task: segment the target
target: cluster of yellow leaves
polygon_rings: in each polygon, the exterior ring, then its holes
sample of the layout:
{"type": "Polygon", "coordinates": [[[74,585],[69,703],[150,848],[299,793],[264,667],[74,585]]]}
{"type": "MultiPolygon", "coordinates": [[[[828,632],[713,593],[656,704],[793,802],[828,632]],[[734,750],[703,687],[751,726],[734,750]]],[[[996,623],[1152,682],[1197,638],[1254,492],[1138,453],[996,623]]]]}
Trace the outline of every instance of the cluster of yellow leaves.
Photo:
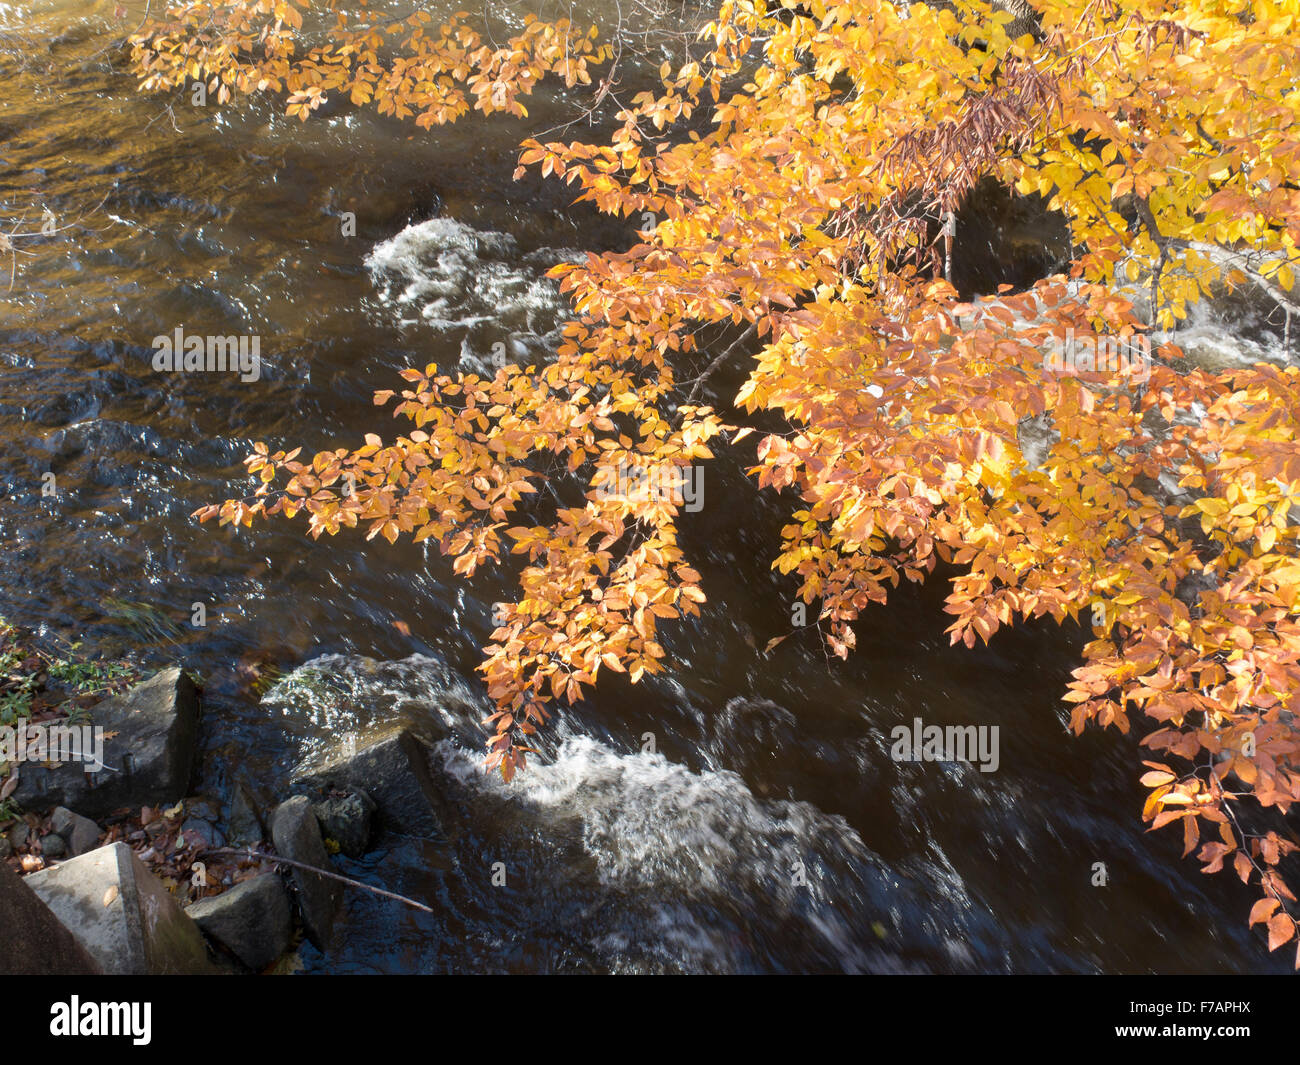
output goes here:
{"type": "Polygon", "coordinates": [[[561,77],[569,87],[590,84],[589,66],[608,59],[609,46],[596,43],[596,30],[579,31],[566,21],[548,23],[527,16],[521,32],[501,45],[489,45],[461,11],[435,29],[429,11],[417,10],[404,19],[388,19],[362,6],[355,12],[337,0],[170,0],[158,16],[151,18],[130,40],[142,91],[162,91],[201,81],[221,104],[237,93],[268,92],[287,93],[287,113],[304,120],[336,93],[358,105],[373,103],[381,113],[415,120],[423,129],[455,120],[472,109],[526,116],[521,100],[548,74],[561,77]],[[307,24],[326,33],[327,43],[308,47],[301,44],[307,24]]]}
{"type": "MultiPolygon", "coordinates": [[[[796,576],[836,655],[854,647],[853,621],[902,579],[922,580],[941,562],[960,569],[949,598],[952,640],[971,645],[1019,618],[1102,616],[1067,695],[1076,731],[1091,721],[1127,731],[1139,711],[1152,729],[1142,742],[1184,768],[1148,762],[1146,818],[1155,828],[1177,820],[1209,873],[1226,863],[1263,892],[1251,922],[1267,922],[1270,949],[1299,937],[1283,866],[1298,844],[1283,820],[1300,798],[1295,706],[1300,688],[1300,563],[1295,509],[1300,499],[1300,374],[1291,368],[1179,373],[1176,350],[1163,349],[1144,386],[1106,370],[1067,378],[1045,370],[1045,345],[1071,328],[1079,339],[1168,325],[1213,287],[1251,281],[1290,314],[1300,226],[1300,100],[1293,61],[1300,48],[1299,0],[1037,0],[1041,33],[1008,38],[1009,17],[980,0],[904,5],[882,0],[722,0],[699,54],[629,102],[607,144],[525,142],[520,164],[564,180],[604,212],[658,220],[634,248],[555,269],[577,312],[553,364],[502,370],[491,380],[410,370],[397,412],[416,423],[409,436],[319,455],[308,465],[261,447],[249,465],[264,481],[256,497],[202,512],[245,524],[258,514],[307,512],[313,534],[364,524],[370,536],[434,538],[465,575],[500,556],[504,535],[529,563],[483,667],[498,708],[489,759],[510,777],[550,702],[577,699],[603,666],[638,676],[663,668],[656,623],[693,611],[704,597],[676,542],[676,508],[661,501],[616,499],[594,489],[615,468],[671,469],[709,456],[707,442],[726,428],[710,410],[683,403],[676,375],[707,325],[750,325],[762,344],[737,406],[782,414],[790,430],[761,440],[754,477],[799,499],[774,566],[796,576]],[[1077,255],[1069,275],[963,306],[940,274],[942,225],[980,178],[1044,194],[1069,222],[1077,255]],[[584,505],[557,508],[550,519],[509,526],[521,500],[557,467],[589,483],[584,505]],[[1117,281],[1148,291],[1152,318],[1143,322],[1117,281]]],[[[257,47],[291,93],[364,84],[355,30],[338,29],[352,59],[291,61],[290,24],[267,3],[239,6],[276,19],[257,47]]],[[[190,20],[138,52],[149,88],[184,78],[196,39],[210,60],[223,38],[190,20]]],[[[218,62],[237,77],[248,68],[232,52],[218,62]]],[[[436,47],[460,47],[457,28],[436,47]]],[[[248,17],[222,31],[248,34],[248,17]]]]}
{"type": "MultiPolygon", "coordinates": [[[[488,761],[510,779],[530,749],[519,741],[535,732],[551,700],[578,701],[603,667],[629,674],[632,681],[663,670],[664,648],[655,640],[658,621],[699,613],[700,575],[684,562],[675,526],[679,505],[670,494],[614,492],[621,471],[636,467],[670,484],[681,467],[712,456],[706,442],[723,428],[706,409],[673,428],[643,396],[665,386],[670,375],[654,350],[617,368],[596,369],[585,349],[571,339],[555,362],[541,371],[508,367],[493,380],[438,374],[436,366],[402,372],[408,383],[395,410],[418,427],[387,446],[371,434],[360,449],[320,452],[308,464],[259,443],[245,464],[261,481],[253,497],[201,509],[200,518],[247,525],[258,515],[306,513],[312,537],[358,526],[393,543],[401,533],[436,542],[464,577],[501,556],[503,547],[526,558],[519,601],[506,605],[483,668],[490,693],[498,703],[488,761]],[[586,471],[590,481],[583,506],[558,508],[550,525],[508,527],[508,518],[548,474],[537,467],[558,460],[559,469],[586,471]]],[[[375,396],[378,405],[394,398],[386,391],[375,396]]]]}

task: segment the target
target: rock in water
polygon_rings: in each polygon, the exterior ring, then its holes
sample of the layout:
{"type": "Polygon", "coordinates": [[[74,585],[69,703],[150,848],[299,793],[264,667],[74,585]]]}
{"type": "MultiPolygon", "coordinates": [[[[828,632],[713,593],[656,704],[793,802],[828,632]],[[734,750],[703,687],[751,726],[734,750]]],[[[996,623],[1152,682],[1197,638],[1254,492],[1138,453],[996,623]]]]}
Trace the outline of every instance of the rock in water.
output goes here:
{"type": "Polygon", "coordinates": [[[334,790],[351,788],[363,791],[377,804],[381,828],[398,833],[423,837],[440,836],[440,798],[430,770],[426,748],[409,729],[402,728],[368,744],[352,754],[337,754],[320,765],[300,767],[294,774],[292,788],[321,801],[334,790]]]}
{"type": "Polygon", "coordinates": [[[372,833],[372,822],[377,808],[375,802],[364,792],[356,788],[348,788],[345,793],[329,795],[313,806],[313,811],[319,822],[325,839],[336,841],[339,851],[352,858],[359,858],[366,853],[372,833]]]}
{"type": "Polygon", "coordinates": [[[115,843],[27,877],[26,883],[108,974],[137,975],[203,974],[216,972],[199,928],[124,842],[115,843]]]}
{"type": "MultiPolygon", "coordinates": [[[[307,797],[299,795],[289,799],[276,808],[271,819],[271,836],[277,852],[288,859],[320,868],[329,868],[329,861],[318,823],[307,797]]],[[[341,896],[341,886],[339,882],[299,868],[292,868],[291,878],[298,892],[299,907],[308,938],[322,952],[328,949],[341,896]]]]}
{"type": "Polygon", "coordinates": [[[259,971],[275,961],[289,946],[292,928],[291,908],[287,892],[281,878],[276,873],[265,873],[241,883],[217,896],[203,899],[192,905],[186,911],[208,937],[230,951],[248,968],[259,971]]]}
{"type": "Polygon", "coordinates": [[[5,864],[0,863],[0,973],[18,975],[79,975],[100,973],[100,966],[73,935],[22,879],[5,864]]]}
{"type": "Polygon", "coordinates": [[[67,762],[55,769],[45,769],[29,763],[22,766],[15,798],[24,809],[42,809],[60,805],[74,808],[91,817],[103,817],[118,807],[168,804],[188,794],[197,741],[199,711],[197,691],[188,676],[177,667],[163,671],[121,695],[101,701],[88,711],[93,726],[115,734],[103,742],[103,770],[87,774],[85,763],[67,762]]]}

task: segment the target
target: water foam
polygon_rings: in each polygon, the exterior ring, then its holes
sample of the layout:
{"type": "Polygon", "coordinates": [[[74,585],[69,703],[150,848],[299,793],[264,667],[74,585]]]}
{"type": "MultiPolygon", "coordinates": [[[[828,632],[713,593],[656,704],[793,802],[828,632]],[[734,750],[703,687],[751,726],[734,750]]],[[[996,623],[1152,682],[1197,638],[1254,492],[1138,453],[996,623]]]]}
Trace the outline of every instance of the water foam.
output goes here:
{"type": "Polygon", "coordinates": [[[546,249],[523,256],[514,238],[504,233],[477,230],[452,218],[434,218],[408,226],[393,237],[376,245],[367,257],[379,301],[407,325],[420,323],[440,333],[460,337],[462,368],[489,375],[508,361],[539,360],[553,349],[570,310],[556,283],[544,276],[550,265],[576,257],[574,252],[546,249]]]}

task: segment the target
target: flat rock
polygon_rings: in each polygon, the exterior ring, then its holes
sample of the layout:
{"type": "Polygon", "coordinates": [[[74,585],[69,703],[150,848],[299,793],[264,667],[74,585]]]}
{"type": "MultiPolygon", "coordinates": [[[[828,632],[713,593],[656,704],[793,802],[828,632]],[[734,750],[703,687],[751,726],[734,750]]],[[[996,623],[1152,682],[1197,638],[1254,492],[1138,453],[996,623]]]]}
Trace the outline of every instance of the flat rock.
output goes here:
{"type": "MultiPolygon", "coordinates": [[[[277,853],[291,860],[320,868],[329,868],[329,860],[318,823],[307,797],[298,795],[279,805],[272,814],[270,830],[277,853]]],[[[334,924],[341,897],[341,886],[339,882],[302,869],[291,867],[291,879],[298,892],[298,902],[307,936],[319,950],[327,950],[333,934],[334,924]]]]}
{"type": "Polygon", "coordinates": [[[336,791],[354,788],[366,793],[378,807],[380,828],[397,833],[423,837],[439,837],[441,800],[430,769],[427,748],[409,729],[399,728],[370,741],[353,753],[337,752],[320,763],[300,766],[293,775],[292,789],[320,802],[336,791]]]}
{"type": "Polygon", "coordinates": [[[99,964],[28,885],[5,864],[0,863],[0,973],[16,975],[70,975],[97,974],[101,972],[99,964]]]}
{"type": "Polygon", "coordinates": [[[265,873],[243,882],[217,896],[202,899],[185,910],[208,937],[231,952],[248,968],[260,972],[287,951],[292,933],[292,914],[288,893],[279,874],[265,873]]]}
{"type": "Polygon", "coordinates": [[[26,883],[96,961],[105,973],[127,975],[171,975],[211,973],[217,971],[210,960],[202,933],[160,881],[155,878],[125,843],[117,842],[26,877],[26,883]]]}
{"type": "Polygon", "coordinates": [[[104,740],[103,768],[91,774],[82,763],[70,762],[49,770],[28,762],[19,767],[19,783],[14,796],[23,809],[43,809],[63,805],[77,810],[90,817],[103,817],[116,808],[171,803],[188,793],[197,742],[199,711],[197,691],[185,672],[173,667],[117,696],[101,701],[88,711],[92,725],[116,734],[104,740]]]}

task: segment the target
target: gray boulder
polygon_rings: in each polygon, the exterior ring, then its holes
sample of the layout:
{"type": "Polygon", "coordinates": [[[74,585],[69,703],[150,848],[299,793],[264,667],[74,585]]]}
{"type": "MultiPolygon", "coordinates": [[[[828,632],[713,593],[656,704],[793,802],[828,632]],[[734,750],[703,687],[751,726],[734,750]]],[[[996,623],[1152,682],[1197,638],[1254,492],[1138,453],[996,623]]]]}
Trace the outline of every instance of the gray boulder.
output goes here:
{"type": "Polygon", "coordinates": [[[350,788],[364,791],[378,806],[380,828],[397,833],[423,837],[438,837],[441,833],[441,800],[430,769],[427,748],[409,729],[399,728],[370,742],[353,753],[337,753],[321,763],[298,767],[293,776],[293,790],[321,802],[333,792],[350,788]]]}
{"type": "Polygon", "coordinates": [[[199,711],[197,692],[190,678],[179,668],[167,669],[123,694],[102,701],[89,710],[91,723],[114,735],[104,742],[103,768],[91,774],[84,763],[70,761],[50,770],[31,763],[22,764],[15,798],[24,809],[42,809],[60,805],[74,808],[91,817],[102,817],[120,807],[154,805],[173,802],[188,793],[197,742],[199,711]]]}
{"type": "Polygon", "coordinates": [[[79,975],[100,973],[100,966],[80,943],[24,881],[5,864],[0,863],[0,975],[79,975]]]}
{"type": "Polygon", "coordinates": [[[107,974],[136,975],[171,975],[216,973],[201,932],[159,880],[155,878],[125,843],[117,842],[29,876],[25,882],[107,974]]]}
{"type": "Polygon", "coordinates": [[[288,948],[292,931],[292,913],[287,891],[281,878],[276,873],[264,873],[241,883],[217,896],[203,899],[192,905],[186,911],[208,937],[228,950],[251,970],[260,971],[280,957],[288,948]]]}
{"type": "MultiPolygon", "coordinates": [[[[329,861],[318,823],[307,797],[298,795],[277,806],[272,816],[270,830],[277,853],[291,860],[320,868],[329,869],[329,861]]],[[[341,898],[341,886],[339,882],[299,868],[291,867],[291,879],[297,891],[299,907],[308,938],[319,950],[326,951],[332,938],[335,919],[341,898]]]]}

